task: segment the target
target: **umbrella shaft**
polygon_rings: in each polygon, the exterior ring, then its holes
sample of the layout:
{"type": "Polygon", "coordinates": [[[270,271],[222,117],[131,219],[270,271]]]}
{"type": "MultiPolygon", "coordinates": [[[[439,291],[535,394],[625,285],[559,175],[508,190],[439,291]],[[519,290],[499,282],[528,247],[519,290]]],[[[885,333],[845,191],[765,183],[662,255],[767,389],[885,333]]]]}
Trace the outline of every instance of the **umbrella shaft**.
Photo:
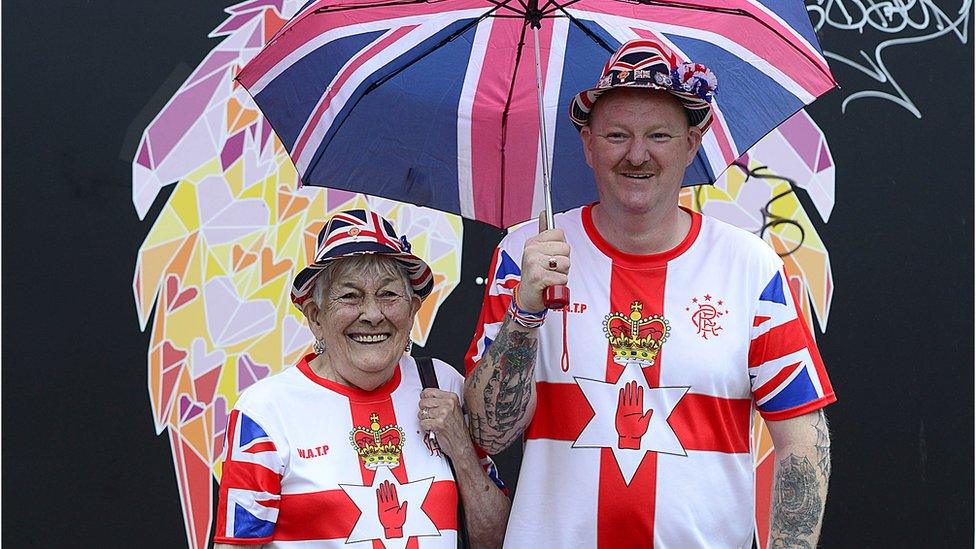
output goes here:
{"type": "Polygon", "coordinates": [[[547,125],[545,119],[545,108],[542,87],[541,59],[539,33],[539,26],[532,25],[534,37],[534,46],[537,92],[540,127],[541,161],[546,224],[547,229],[554,229],[554,224],[551,199],[551,188],[548,161],[547,125]]]}

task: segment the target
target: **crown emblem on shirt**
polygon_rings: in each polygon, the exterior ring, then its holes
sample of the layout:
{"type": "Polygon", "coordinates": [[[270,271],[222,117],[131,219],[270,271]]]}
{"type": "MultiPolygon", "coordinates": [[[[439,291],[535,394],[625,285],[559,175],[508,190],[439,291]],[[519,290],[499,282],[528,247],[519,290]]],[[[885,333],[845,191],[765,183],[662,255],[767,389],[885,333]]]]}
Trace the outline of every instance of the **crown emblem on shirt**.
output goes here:
{"type": "Polygon", "coordinates": [[[370,414],[370,425],[368,429],[360,426],[355,427],[350,434],[350,441],[362,460],[365,468],[375,470],[382,466],[394,468],[399,465],[401,452],[404,442],[404,432],[399,426],[392,424],[381,427],[378,413],[374,412],[370,414]]]}
{"type": "Polygon", "coordinates": [[[662,316],[653,314],[646,317],[642,316],[643,304],[639,301],[634,301],[631,305],[631,313],[627,316],[619,312],[612,312],[606,316],[603,325],[605,334],[612,348],[614,355],[614,362],[621,364],[636,362],[642,367],[653,365],[656,357],[664,343],[667,339],[670,331],[669,322],[662,316]]]}

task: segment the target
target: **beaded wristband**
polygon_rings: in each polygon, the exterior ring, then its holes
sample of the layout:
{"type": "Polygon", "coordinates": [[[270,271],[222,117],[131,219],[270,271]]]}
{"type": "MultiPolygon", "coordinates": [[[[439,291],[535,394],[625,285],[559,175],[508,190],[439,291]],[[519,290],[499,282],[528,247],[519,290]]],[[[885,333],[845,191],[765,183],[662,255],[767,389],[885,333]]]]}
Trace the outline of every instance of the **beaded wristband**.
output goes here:
{"type": "Polygon", "coordinates": [[[547,312],[546,308],[540,312],[533,312],[527,311],[521,308],[518,302],[518,284],[513,289],[513,297],[510,304],[509,313],[514,322],[524,327],[529,329],[541,327],[544,323],[547,312]]]}

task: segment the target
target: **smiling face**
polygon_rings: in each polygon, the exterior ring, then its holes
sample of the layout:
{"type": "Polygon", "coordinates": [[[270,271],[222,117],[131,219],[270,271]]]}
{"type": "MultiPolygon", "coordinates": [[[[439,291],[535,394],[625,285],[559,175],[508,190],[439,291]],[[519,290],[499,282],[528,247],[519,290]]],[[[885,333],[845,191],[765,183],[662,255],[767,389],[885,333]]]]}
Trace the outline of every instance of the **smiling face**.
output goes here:
{"type": "Polygon", "coordinates": [[[644,214],[655,211],[663,212],[671,208],[677,209],[678,198],[685,169],[694,159],[701,141],[701,131],[696,127],[690,126],[682,105],[670,93],[659,90],[620,88],[606,93],[599,98],[591,112],[588,125],[581,130],[584,152],[588,164],[593,169],[601,205],[612,214],[644,214]]]}
{"type": "Polygon", "coordinates": [[[410,289],[405,275],[393,260],[382,256],[369,255],[339,260],[320,276],[317,285],[322,283],[324,291],[317,289],[314,298],[306,301],[303,308],[313,334],[325,344],[325,352],[313,361],[312,366],[320,375],[343,384],[370,391],[388,381],[397,363],[403,355],[416,314],[422,302],[410,289]]]}

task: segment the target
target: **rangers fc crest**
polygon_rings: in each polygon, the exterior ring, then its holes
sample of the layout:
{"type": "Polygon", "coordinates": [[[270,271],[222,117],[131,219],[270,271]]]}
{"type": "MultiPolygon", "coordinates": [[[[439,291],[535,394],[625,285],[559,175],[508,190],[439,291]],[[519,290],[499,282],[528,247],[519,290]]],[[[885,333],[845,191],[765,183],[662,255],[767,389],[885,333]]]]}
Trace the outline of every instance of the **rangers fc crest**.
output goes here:
{"type": "Polygon", "coordinates": [[[692,305],[686,307],[686,311],[691,313],[690,318],[697,330],[697,334],[706,340],[710,337],[717,337],[723,328],[720,323],[722,317],[728,314],[724,301],[716,298],[707,293],[700,298],[696,297],[692,297],[692,305]]]}

